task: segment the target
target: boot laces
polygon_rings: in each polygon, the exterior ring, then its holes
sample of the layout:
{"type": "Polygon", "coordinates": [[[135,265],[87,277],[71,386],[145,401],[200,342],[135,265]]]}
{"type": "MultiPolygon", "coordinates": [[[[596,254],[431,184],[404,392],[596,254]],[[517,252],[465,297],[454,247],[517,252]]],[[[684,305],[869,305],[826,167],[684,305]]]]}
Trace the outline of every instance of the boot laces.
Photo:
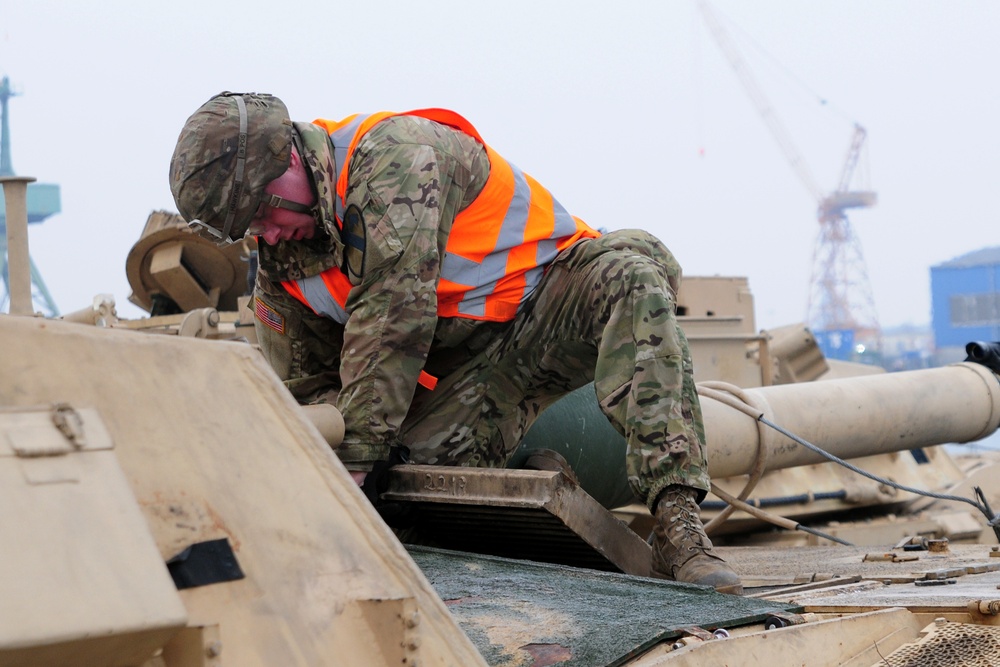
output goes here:
{"type": "Polygon", "coordinates": [[[669,519],[670,525],[670,532],[675,536],[677,547],[691,552],[700,551],[705,554],[710,547],[706,544],[707,537],[701,524],[700,517],[697,506],[682,494],[677,494],[681,496],[674,499],[669,519]]]}

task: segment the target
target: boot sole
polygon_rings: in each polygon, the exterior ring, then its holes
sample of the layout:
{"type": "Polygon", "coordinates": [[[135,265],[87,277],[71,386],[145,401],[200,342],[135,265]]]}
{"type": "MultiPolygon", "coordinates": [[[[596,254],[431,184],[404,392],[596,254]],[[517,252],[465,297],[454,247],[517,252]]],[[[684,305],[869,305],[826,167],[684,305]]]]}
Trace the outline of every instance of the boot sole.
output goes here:
{"type": "Polygon", "coordinates": [[[743,588],[742,584],[732,584],[734,585],[722,586],[716,586],[715,589],[716,591],[721,593],[734,595],[741,596],[743,595],[743,588]]]}

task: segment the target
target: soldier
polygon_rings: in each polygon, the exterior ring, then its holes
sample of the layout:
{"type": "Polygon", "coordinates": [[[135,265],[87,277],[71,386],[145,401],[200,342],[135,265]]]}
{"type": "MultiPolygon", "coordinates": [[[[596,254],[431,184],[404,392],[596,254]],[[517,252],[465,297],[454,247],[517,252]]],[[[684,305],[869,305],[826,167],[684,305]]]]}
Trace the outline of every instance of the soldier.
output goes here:
{"type": "Polygon", "coordinates": [[[654,513],[653,573],[664,578],[710,585],[726,592],[742,593],[740,579],[714,551],[701,523],[698,504],[709,488],[703,426],[687,343],[675,320],[675,299],[681,267],[660,241],[640,230],[600,233],[566,212],[547,190],[487,146],[473,126],[458,114],[440,109],[352,116],[342,121],[291,122],[284,103],[271,95],[223,93],[212,98],[190,117],[181,132],[170,166],[170,186],[179,211],[196,228],[225,244],[253,234],[261,242],[253,305],[260,348],[299,402],[331,401],[343,413],[347,433],[336,453],[375,504],[388,467],[403,460],[434,465],[503,466],[540,412],[570,391],[593,381],[602,411],[626,440],[629,485],[654,513]]]}

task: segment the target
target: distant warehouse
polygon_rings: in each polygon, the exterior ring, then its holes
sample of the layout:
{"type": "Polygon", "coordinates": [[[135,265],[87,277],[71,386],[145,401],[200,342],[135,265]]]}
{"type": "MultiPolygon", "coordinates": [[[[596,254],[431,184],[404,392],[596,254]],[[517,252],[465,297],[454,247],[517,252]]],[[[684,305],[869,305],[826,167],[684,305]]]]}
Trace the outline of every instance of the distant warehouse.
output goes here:
{"type": "Polygon", "coordinates": [[[937,362],[947,363],[965,358],[965,345],[971,341],[1000,341],[1000,247],[990,247],[971,252],[946,262],[931,267],[932,320],[937,362]]]}

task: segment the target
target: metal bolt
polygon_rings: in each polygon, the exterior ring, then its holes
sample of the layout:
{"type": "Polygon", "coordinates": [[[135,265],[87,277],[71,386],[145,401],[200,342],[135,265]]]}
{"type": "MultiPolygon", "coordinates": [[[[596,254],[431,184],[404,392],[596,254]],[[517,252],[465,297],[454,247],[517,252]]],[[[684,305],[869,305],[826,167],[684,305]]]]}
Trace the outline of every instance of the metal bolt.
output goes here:
{"type": "Polygon", "coordinates": [[[693,636],[687,636],[679,639],[671,646],[672,650],[677,650],[693,644],[701,643],[703,641],[697,637],[693,636]]]}
{"type": "Polygon", "coordinates": [[[205,653],[207,657],[212,658],[216,658],[221,654],[222,646],[221,641],[215,640],[208,643],[205,647],[205,653]]]}

